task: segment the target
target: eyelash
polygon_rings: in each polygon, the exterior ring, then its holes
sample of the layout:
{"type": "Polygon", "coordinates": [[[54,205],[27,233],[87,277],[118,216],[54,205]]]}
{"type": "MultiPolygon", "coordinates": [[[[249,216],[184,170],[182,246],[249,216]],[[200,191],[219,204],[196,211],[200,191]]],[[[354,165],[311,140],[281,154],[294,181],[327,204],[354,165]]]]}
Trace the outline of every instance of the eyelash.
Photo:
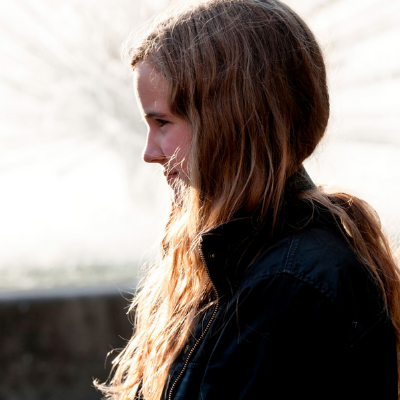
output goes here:
{"type": "Polygon", "coordinates": [[[161,127],[168,123],[169,122],[164,120],[160,119],[155,120],[160,124],[160,128],[161,127]]]}

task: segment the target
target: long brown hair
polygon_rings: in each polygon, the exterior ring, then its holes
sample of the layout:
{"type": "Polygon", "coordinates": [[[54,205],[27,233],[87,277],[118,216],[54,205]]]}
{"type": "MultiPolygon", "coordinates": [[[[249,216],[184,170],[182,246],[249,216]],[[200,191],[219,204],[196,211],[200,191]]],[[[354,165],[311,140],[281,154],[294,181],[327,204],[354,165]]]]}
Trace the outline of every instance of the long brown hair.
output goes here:
{"type": "MultiPolygon", "coordinates": [[[[129,56],[133,69],[142,61],[150,63],[165,80],[168,86],[171,111],[189,122],[192,129],[190,156],[189,185],[183,189],[181,204],[172,204],[172,210],[161,246],[160,260],[152,266],[131,307],[135,314],[135,333],[126,348],[115,360],[115,370],[108,385],[97,385],[111,398],[128,400],[140,388],[141,396],[147,400],[160,398],[171,365],[184,345],[204,304],[210,304],[215,296],[199,256],[198,244],[202,233],[233,218],[238,212],[256,215],[261,223],[267,214],[272,215],[272,229],[278,214],[286,181],[312,153],[325,133],[329,116],[329,102],[324,61],[316,39],[303,20],[287,6],[276,0],[208,0],[169,9],[158,17],[140,41],[130,49],[129,56]]],[[[317,187],[302,194],[307,201],[324,205],[337,219],[346,237],[382,289],[398,338],[400,334],[400,294],[399,273],[377,215],[366,202],[344,193],[327,194],[317,187]]]]}

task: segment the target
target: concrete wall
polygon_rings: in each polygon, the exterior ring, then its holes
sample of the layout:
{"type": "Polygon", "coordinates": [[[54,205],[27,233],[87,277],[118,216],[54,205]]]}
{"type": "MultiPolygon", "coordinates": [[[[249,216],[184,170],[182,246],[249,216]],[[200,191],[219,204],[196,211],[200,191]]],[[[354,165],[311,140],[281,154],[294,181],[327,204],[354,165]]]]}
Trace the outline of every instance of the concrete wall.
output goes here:
{"type": "Polygon", "coordinates": [[[102,396],[92,385],[93,377],[103,381],[108,377],[114,355],[110,355],[106,362],[106,355],[112,349],[122,348],[131,335],[132,327],[126,314],[128,301],[132,296],[126,293],[122,294],[115,288],[104,288],[61,289],[46,291],[11,293],[0,293],[0,400],[7,400],[72,400],[98,400],[102,396]]]}

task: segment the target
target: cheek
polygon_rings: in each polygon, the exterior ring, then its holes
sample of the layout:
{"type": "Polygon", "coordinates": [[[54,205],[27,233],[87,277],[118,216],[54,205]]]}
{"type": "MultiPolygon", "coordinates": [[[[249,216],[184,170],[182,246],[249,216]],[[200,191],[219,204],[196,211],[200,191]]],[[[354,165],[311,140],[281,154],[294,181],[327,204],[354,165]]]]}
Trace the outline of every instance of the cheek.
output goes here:
{"type": "Polygon", "coordinates": [[[177,129],[165,137],[163,144],[163,148],[164,154],[168,157],[172,157],[175,155],[178,162],[183,161],[182,166],[187,165],[187,158],[189,153],[190,143],[190,131],[187,129],[177,129]]]}
{"type": "Polygon", "coordinates": [[[162,149],[165,156],[169,158],[176,157],[178,161],[179,160],[183,158],[182,153],[183,153],[182,148],[182,143],[177,140],[175,140],[172,138],[168,138],[163,141],[162,145],[162,149]]]}
{"type": "Polygon", "coordinates": [[[179,148],[180,149],[178,155],[179,160],[182,162],[182,169],[187,171],[188,167],[188,162],[190,146],[190,136],[186,135],[185,135],[184,139],[183,137],[180,143],[179,148]]]}

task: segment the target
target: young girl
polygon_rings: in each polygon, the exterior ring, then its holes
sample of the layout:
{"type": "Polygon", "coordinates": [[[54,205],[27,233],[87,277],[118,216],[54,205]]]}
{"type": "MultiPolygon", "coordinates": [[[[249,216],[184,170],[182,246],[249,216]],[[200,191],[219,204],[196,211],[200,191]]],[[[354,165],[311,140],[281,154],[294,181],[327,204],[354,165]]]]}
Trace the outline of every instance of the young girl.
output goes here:
{"type": "Polygon", "coordinates": [[[160,260],[149,272],[132,305],[136,320],[134,335],[125,349],[117,358],[114,373],[107,385],[99,386],[111,399],[165,399],[393,399],[398,399],[397,349],[400,335],[400,292],[399,273],[377,215],[366,202],[344,193],[328,194],[314,185],[301,164],[312,154],[325,132],[330,113],[325,68],[320,48],[308,27],[289,7],[276,0],[208,0],[168,10],[158,18],[142,41],[130,51],[137,99],[149,130],[144,156],[145,162],[160,163],[173,193],[172,209],[161,246],[160,260]]]}

